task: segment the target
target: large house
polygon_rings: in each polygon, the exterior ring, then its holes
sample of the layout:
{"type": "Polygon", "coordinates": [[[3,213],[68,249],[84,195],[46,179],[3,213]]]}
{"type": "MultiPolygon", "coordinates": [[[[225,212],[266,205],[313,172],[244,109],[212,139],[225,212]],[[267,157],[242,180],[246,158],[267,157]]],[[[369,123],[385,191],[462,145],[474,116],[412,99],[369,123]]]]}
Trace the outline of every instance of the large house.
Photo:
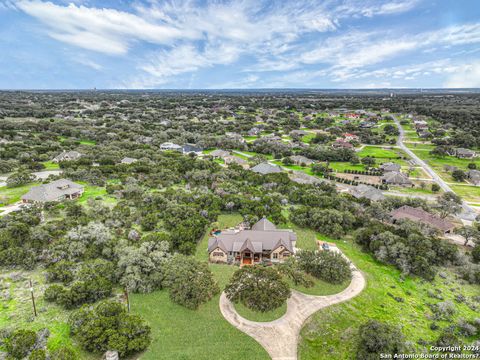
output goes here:
{"type": "Polygon", "coordinates": [[[358,199],[363,198],[370,199],[368,200],[375,201],[380,201],[385,199],[385,197],[382,192],[382,191],[372,186],[361,184],[359,185],[351,188],[349,191],[351,195],[358,199]]]}
{"type": "Polygon", "coordinates": [[[472,150],[463,148],[458,148],[456,149],[455,150],[455,156],[458,158],[471,159],[477,156],[476,152],[472,150]]]}
{"type": "Polygon", "coordinates": [[[419,222],[430,226],[437,229],[445,234],[452,232],[455,227],[455,225],[449,221],[436,216],[426,211],[421,208],[416,208],[406,205],[401,207],[390,212],[390,215],[394,223],[399,220],[407,219],[415,222],[419,222]]]}
{"type": "Polygon", "coordinates": [[[313,164],[314,162],[314,161],[304,156],[298,155],[294,155],[289,158],[293,161],[294,164],[304,166],[309,166],[313,164]]]}
{"type": "Polygon", "coordinates": [[[265,218],[262,218],[248,230],[231,230],[223,231],[219,234],[209,239],[208,244],[209,261],[217,263],[237,263],[241,265],[252,265],[263,261],[272,262],[282,262],[295,253],[295,246],[297,238],[296,234],[291,230],[277,229],[275,225],[265,218]]]}
{"type": "Polygon", "coordinates": [[[171,142],[165,142],[160,145],[160,150],[165,151],[182,151],[182,146],[175,144],[171,142]]]}
{"type": "Polygon", "coordinates": [[[65,199],[69,199],[71,200],[79,198],[83,194],[84,190],[83,186],[66,179],[60,179],[50,183],[38,186],[32,187],[26,194],[21,197],[23,203],[43,203],[57,201],[61,201],[65,199]]]}
{"type": "Polygon", "coordinates": [[[77,160],[83,156],[84,155],[74,150],[72,151],[64,151],[60,154],[53,158],[52,161],[53,162],[57,163],[63,161],[72,161],[77,160]]]}
{"type": "Polygon", "coordinates": [[[268,163],[269,162],[265,162],[257,165],[250,169],[252,170],[252,171],[263,175],[282,172],[282,168],[280,166],[268,163]]]}
{"type": "Polygon", "coordinates": [[[382,164],[381,164],[379,168],[383,170],[386,174],[386,172],[391,172],[393,171],[398,172],[401,170],[401,166],[399,164],[391,162],[387,162],[382,164]]]}
{"type": "Polygon", "coordinates": [[[395,185],[402,185],[400,186],[412,185],[411,181],[406,174],[403,173],[398,171],[389,171],[384,174],[381,178],[382,183],[386,184],[395,185]]]}

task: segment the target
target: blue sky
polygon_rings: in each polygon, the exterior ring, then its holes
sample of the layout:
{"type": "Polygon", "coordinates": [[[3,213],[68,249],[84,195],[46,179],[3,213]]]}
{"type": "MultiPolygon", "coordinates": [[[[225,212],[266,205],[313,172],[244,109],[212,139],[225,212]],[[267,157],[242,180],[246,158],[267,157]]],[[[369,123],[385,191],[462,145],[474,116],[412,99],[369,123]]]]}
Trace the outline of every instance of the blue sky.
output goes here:
{"type": "Polygon", "coordinates": [[[281,88],[480,87],[480,0],[376,0],[274,1],[252,0],[223,1],[153,0],[146,1],[106,0],[17,0],[0,0],[0,89],[151,88],[281,88]]]}

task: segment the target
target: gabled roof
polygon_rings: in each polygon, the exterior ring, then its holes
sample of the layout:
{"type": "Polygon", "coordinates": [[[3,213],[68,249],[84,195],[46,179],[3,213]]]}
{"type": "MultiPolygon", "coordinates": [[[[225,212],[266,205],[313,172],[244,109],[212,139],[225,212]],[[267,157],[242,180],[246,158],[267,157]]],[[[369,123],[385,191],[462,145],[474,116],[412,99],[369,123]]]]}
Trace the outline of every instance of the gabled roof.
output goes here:
{"type": "Polygon", "coordinates": [[[259,173],[263,175],[274,173],[278,173],[282,172],[282,170],[279,166],[271,164],[267,162],[265,162],[257,165],[250,169],[253,171],[257,173],[259,173]]]}
{"type": "Polygon", "coordinates": [[[400,165],[392,162],[387,162],[380,165],[381,170],[382,168],[385,172],[394,171],[400,171],[401,167],[400,165]]]}
{"type": "Polygon", "coordinates": [[[359,185],[354,187],[350,190],[350,193],[356,198],[366,198],[372,201],[379,201],[385,199],[385,197],[381,191],[372,186],[362,184],[359,185]]]}
{"type": "Polygon", "coordinates": [[[446,220],[436,216],[420,208],[416,208],[406,205],[390,212],[390,214],[394,220],[407,219],[421,222],[427,224],[441,230],[445,232],[454,228],[454,224],[446,220]]]}
{"type": "Polygon", "coordinates": [[[278,229],[276,227],[276,226],[265,217],[264,217],[261,219],[256,223],[252,226],[251,230],[260,231],[269,231],[278,229]]]}
{"type": "Polygon", "coordinates": [[[230,152],[224,150],[218,149],[216,149],[210,153],[211,156],[216,157],[222,157],[222,158],[230,155],[230,152]]]}
{"type": "Polygon", "coordinates": [[[23,200],[41,202],[57,201],[66,195],[71,195],[83,191],[83,186],[66,179],[59,179],[48,184],[32,187],[28,192],[20,198],[23,200]]]}
{"type": "Polygon", "coordinates": [[[386,173],[382,176],[382,180],[386,182],[386,183],[395,184],[411,184],[411,182],[408,177],[404,174],[400,172],[395,171],[391,171],[386,173]]]}

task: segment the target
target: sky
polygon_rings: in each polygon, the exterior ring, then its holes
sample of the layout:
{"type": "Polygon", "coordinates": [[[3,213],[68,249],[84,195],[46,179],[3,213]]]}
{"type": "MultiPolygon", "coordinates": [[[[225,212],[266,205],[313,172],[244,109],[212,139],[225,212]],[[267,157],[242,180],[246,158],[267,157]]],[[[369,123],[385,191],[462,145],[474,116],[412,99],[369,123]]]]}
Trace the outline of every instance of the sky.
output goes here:
{"type": "Polygon", "coordinates": [[[0,89],[147,89],[334,88],[463,88],[480,87],[480,0],[287,0],[283,1],[249,0],[224,1],[154,0],[16,0],[0,0],[0,89]]]}

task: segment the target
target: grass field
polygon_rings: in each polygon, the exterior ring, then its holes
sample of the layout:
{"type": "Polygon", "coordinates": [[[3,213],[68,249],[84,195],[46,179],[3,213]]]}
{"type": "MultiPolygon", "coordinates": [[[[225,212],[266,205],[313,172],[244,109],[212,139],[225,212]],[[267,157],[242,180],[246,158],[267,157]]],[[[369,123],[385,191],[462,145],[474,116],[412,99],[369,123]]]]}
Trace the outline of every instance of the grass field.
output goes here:
{"type": "Polygon", "coordinates": [[[280,318],[286,313],[287,307],[286,303],[280,307],[271,311],[263,313],[261,312],[251,310],[242,304],[237,302],[234,306],[239,315],[243,317],[248,320],[259,322],[267,322],[275,320],[280,318]]]}
{"type": "Polygon", "coordinates": [[[455,193],[460,196],[465,200],[470,202],[479,203],[480,203],[480,187],[465,185],[450,185],[450,186],[455,193]]]}
{"type": "Polygon", "coordinates": [[[45,279],[41,271],[38,270],[29,272],[25,271],[8,273],[2,273],[2,284],[9,290],[10,300],[2,299],[1,303],[2,307],[0,313],[0,329],[7,329],[13,327],[17,328],[30,329],[37,331],[47,326],[51,333],[46,346],[51,350],[64,346],[71,347],[77,351],[81,358],[87,360],[100,358],[99,354],[95,355],[86,352],[77,347],[70,336],[70,328],[67,322],[70,312],[51,303],[45,302],[42,295],[43,290],[45,286],[45,279]],[[29,288],[28,279],[32,280],[35,294],[37,311],[38,316],[34,318],[29,288]],[[21,278],[16,281],[10,280],[13,273],[21,274],[21,278]]]}
{"type": "MultiPolygon", "coordinates": [[[[428,297],[427,291],[438,289],[443,297],[454,302],[457,310],[455,319],[465,318],[472,319],[478,317],[478,313],[470,309],[465,303],[459,303],[454,300],[455,295],[462,294],[472,301],[472,297],[478,295],[478,287],[467,285],[456,279],[452,273],[445,271],[447,279],[438,278],[432,283],[408,277],[403,281],[400,276],[400,272],[393,267],[381,264],[365,253],[352,243],[343,241],[335,241],[337,245],[365,275],[367,280],[367,287],[360,295],[345,303],[335,305],[322,310],[313,315],[302,330],[299,348],[300,359],[305,360],[330,359],[351,359],[355,351],[356,332],[359,326],[370,319],[385,321],[403,327],[403,331],[407,339],[415,344],[421,339],[432,341],[438,337],[440,331],[431,330],[429,326],[433,322],[426,317],[430,312],[427,303],[435,303],[441,301],[428,297]],[[391,295],[403,298],[405,302],[396,302],[391,295]]],[[[446,321],[436,321],[442,328],[449,325],[446,321]]]]}
{"type": "Polygon", "coordinates": [[[36,183],[31,183],[17,187],[9,188],[5,186],[0,188],[0,206],[10,205],[20,201],[21,196],[27,193],[31,187],[35,186],[41,183],[35,182],[36,183]]]}
{"type": "Polygon", "coordinates": [[[60,168],[58,164],[51,161],[46,161],[41,163],[45,166],[45,170],[58,170],[60,168]]]}
{"type": "MultiPolygon", "coordinates": [[[[142,360],[157,359],[196,359],[203,360],[218,359],[222,360],[235,359],[260,359],[265,360],[270,359],[263,348],[251,338],[230,325],[223,317],[219,308],[219,294],[196,310],[189,310],[170,301],[167,290],[163,290],[147,294],[131,294],[132,311],[143,316],[152,326],[153,341],[149,348],[142,356],[142,360]]],[[[226,265],[208,264],[219,284],[220,288],[223,289],[237,267],[226,265]]],[[[219,217],[218,222],[220,228],[232,227],[242,221],[242,217],[237,214],[226,214],[219,217]]],[[[196,258],[203,261],[207,260],[208,233],[197,247],[196,258]]]]}

